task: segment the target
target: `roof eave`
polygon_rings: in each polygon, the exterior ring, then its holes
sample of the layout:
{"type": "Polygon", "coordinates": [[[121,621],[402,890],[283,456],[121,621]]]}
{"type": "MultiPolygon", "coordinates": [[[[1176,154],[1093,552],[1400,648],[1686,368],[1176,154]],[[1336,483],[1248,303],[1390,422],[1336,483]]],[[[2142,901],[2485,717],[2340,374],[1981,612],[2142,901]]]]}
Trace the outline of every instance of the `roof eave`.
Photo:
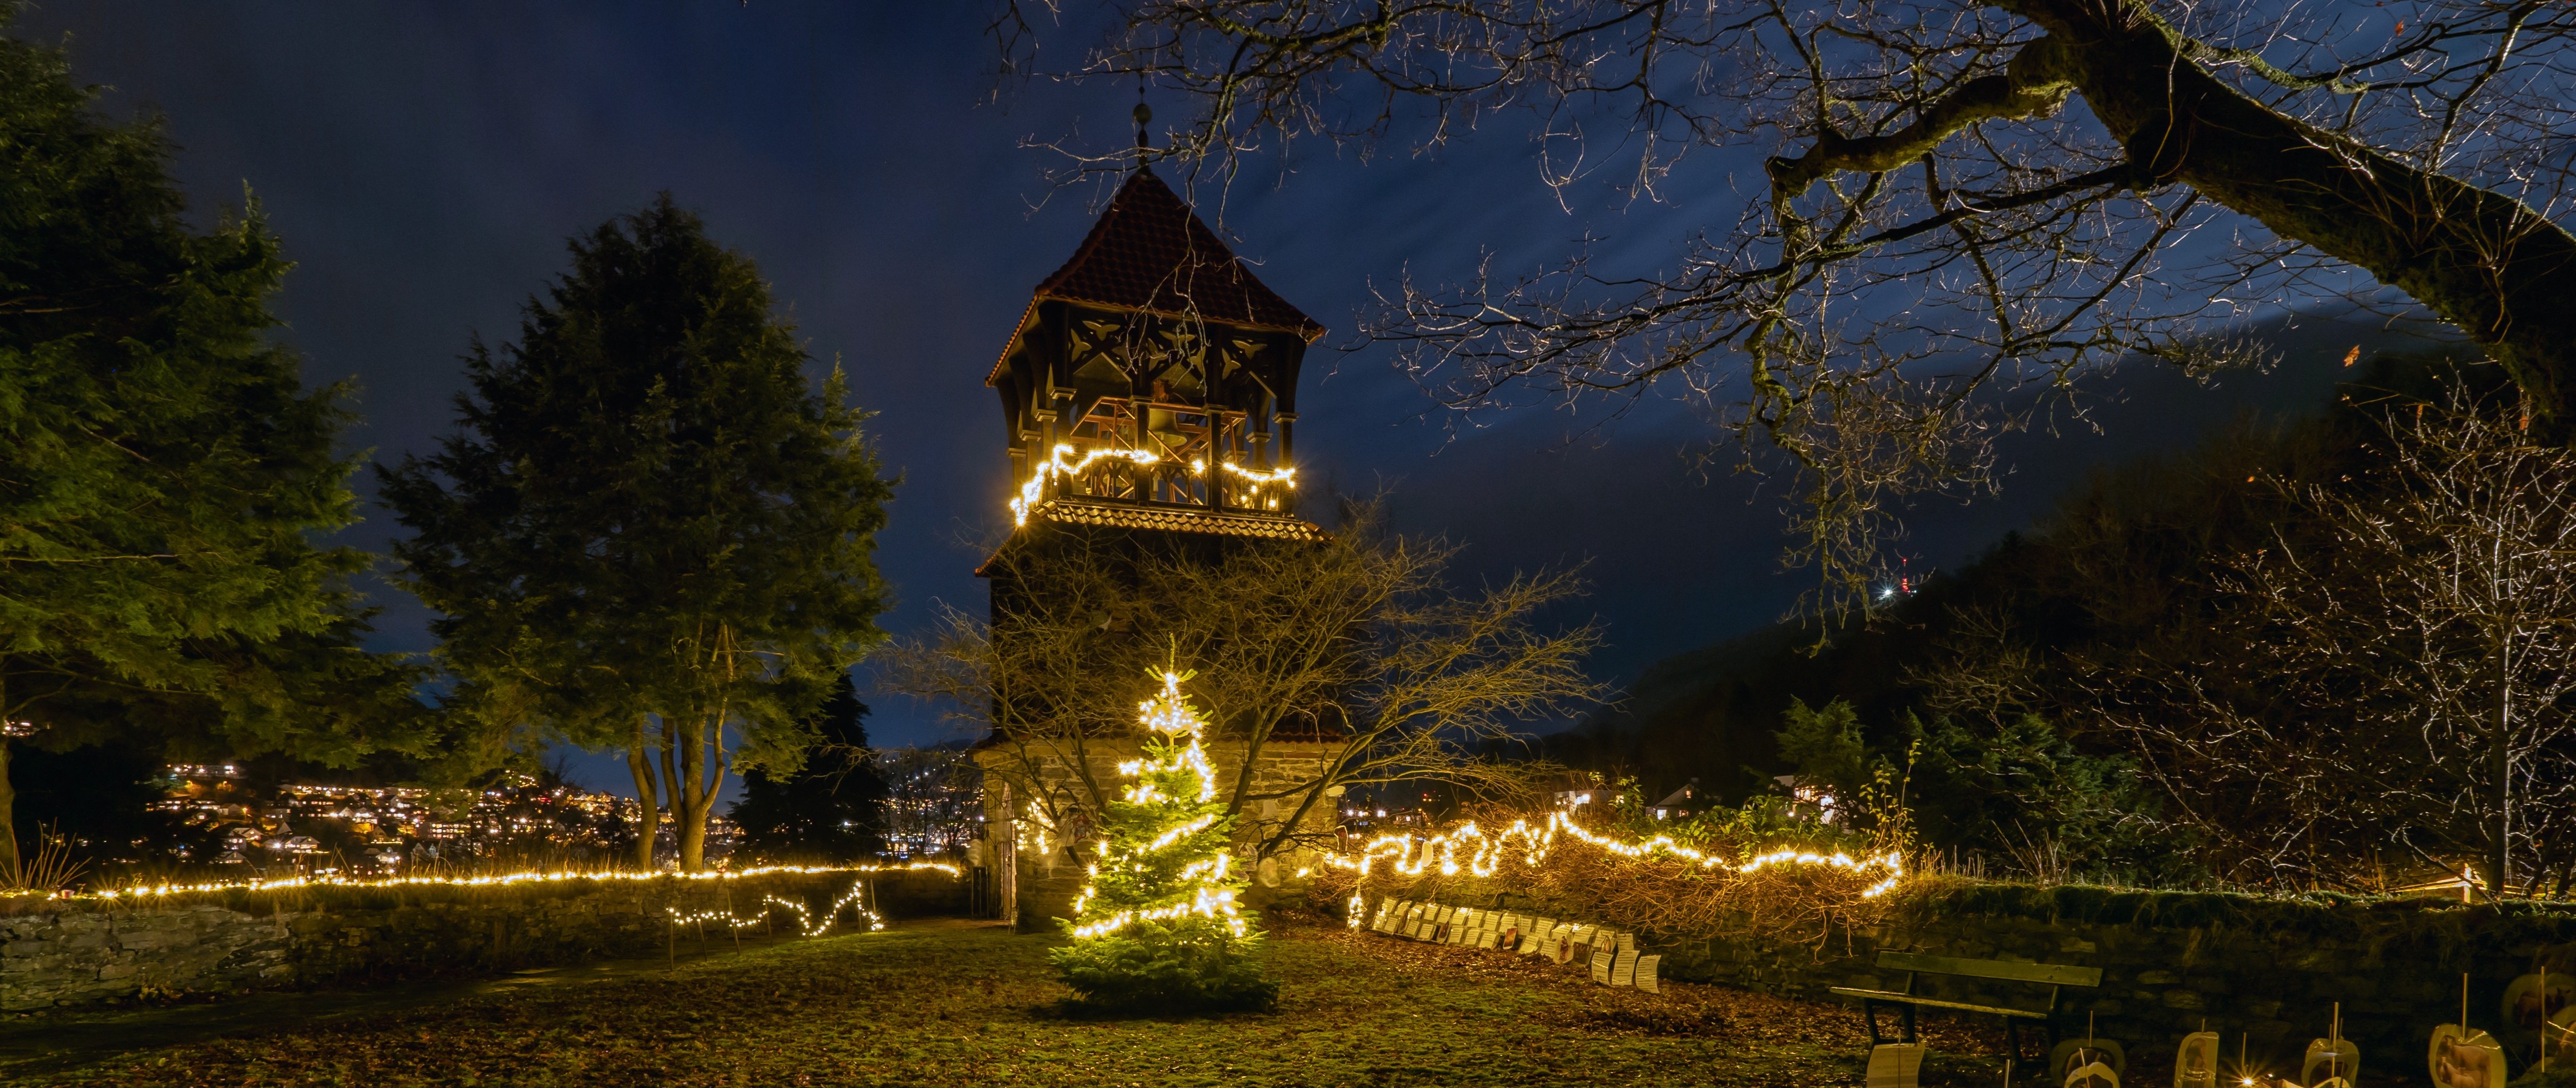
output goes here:
{"type": "Polygon", "coordinates": [[[1038,303],[1046,296],[1034,296],[1025,307],[1021,317],[988,375],[985,384],[989,387],[996,387],[1017,344],[1035,322],[1038,303]]]}

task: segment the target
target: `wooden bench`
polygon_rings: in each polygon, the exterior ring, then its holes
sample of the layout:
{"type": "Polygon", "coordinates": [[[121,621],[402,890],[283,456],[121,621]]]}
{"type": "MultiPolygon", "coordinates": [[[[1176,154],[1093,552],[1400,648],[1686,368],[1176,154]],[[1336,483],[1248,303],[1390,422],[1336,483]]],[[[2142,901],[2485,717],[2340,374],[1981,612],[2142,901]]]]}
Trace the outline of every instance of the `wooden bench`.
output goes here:
{"type": "Polygon", "coordinates": [[[2024,1021],[2039,1021],[2052,1048],[2059,1041],[2056,1020],[2062,987],[2098,988],[2102,972],[2099,968],[2006,961],[1967,959],[1901,952],[1880,952],[1875,963],[1879,969],[1907,971],[1903,989],[1893,991],[1832,987],[1832,995],[1860,998],[1873,1047],[1886,1041],[1874,1016],[1880,1004],[1896,1005],[1902,1012],[1902,1035],[1896,1042],[1916,1042],[1915,1008],[1930,1008],[2003,1017],[2012,1054],[2017,1060],[2022,1054],[2017,1027],[2024,1021]],[[1947,976],[2048,986],[2047,1008],[2033,1009],[1942,999],[1916,993],[1917,980],[1924,975],[1947,976]]]}

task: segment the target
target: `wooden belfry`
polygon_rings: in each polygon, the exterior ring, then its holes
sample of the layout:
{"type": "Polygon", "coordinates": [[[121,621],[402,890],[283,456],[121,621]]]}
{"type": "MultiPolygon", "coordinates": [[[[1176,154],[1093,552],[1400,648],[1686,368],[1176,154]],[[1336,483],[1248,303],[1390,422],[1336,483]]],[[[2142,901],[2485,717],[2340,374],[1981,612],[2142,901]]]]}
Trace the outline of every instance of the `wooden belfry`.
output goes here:
{"type": "Polygon", "coordinates": [[[1175,193],[1149,170],[1141,168],[1128,177],[1072,258],[1040,284],[986,384],[1000,393],[1013,468],[1012,514],[1017,525],[1045,523],[1293,539],[1317,539],[1321,530],[1295,516],[1294,433],[1297,382],[1305,349],[1324,329],[1261,283],[1175,193]]]}
{"type": "MultiPolygon", "coordinates": [[[[1112,578],[1124,578],[1149,556],[1203,560],[1274,542],[1318,543],[1328,539],[1322,528],[1297,516],[1294,433],[1298,376],[1306,348],[1324,329],[1262,284],[1177,195],[1148,169],[1128,176],[1072,258],[1039,285],[987,382],[1001,398],[1012,467],[1009,537],[976,573],[988,580],[997,644],[1014,629],[1006,617],[1049,615],[1071,606],[1052,577],[1032,571],[1031,561],[1066,556],[1112,578]]],[[[1004,736],[1000,724],[972,750],[986,773],[985,803],[995,907],[1028,933],[1051,930],[1051,918],[1068,916],[1083,880],[1090,820],[1081,783],[1111,780],[1119,762],[1138,755],[1133,737],[1073,733],[1074,743],[1004,736]]],[[[1337,736],[1270,734],[1257,749],[1218,730],[1208,743],[1209,758],[1228,782],[1251,758],[1254,783],[1310,781],[1339,753],[1337,736]]],[[[1257,871],[1255,897],[1294,881],[1295,861],[1272,857],[1257,871]]],[[[1042,691],[1002,697],[1024,721],[1047,718],[1042,691]]],[[[1265,801],[1241,815],[1249,829],[1300,817],[1265,801]]],[[[1154,637],[1102,613],[1101,629],[1127,639],[1154,637]]],[[[1319,838],[1331,834],[1330,805],[1304,813],[1319,838]]]]}

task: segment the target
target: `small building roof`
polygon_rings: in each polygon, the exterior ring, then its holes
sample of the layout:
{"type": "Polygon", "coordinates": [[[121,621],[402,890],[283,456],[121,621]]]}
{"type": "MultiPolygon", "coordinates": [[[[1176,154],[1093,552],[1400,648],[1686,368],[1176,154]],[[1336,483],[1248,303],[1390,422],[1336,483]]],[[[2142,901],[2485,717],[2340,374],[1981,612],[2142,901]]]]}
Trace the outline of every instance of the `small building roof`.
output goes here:
{"type": "MultiPolygon", "coordinates": [[[[1042,502],[1029,509],[1028,524],[1046,523],[1313,542],[1328,540],[1329,534],[1315,523],[1290,515],[1250,511],[1214,510],[1157,504],[1093,501],[1075,497],[1060,497],[1042,502]]],[[[975,570],[976,577],[988,577],[999,550],[975,570]]],[[[1014,531],[1010,542],[1016,542],[1020,535],[1014,531]]]]}
{"type": "Polygon", "coordinates": [[[1188,532],[1301,541],[1322,541],[1328,537],[1321,527],[1299,518],[1273,513],[1197,509],[1172,506],[1093,502],[1059,497],[1039,504],[1031,512],[1031,520],[1120,528],[1188,532]]]}

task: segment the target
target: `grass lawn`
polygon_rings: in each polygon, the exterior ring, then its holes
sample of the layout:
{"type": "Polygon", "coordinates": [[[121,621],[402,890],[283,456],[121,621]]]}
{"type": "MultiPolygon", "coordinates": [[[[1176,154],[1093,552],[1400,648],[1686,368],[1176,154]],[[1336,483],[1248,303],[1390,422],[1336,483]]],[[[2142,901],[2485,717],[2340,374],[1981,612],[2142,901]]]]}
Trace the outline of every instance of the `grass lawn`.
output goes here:
{"type": "MultiPolygon", "coordinates": [[[[1069,1011],[1045,955],[1055,938],[1015,936],[995,926],[930,925],[875,934],[788,942],[658,969],[574,983],[463,993],[454,1001],[296,1026],[291,1012],[241,1034],[125,1053],[77,1068],[17,1079],[20,1084],[251,1085],[279,1084],[414,1085],[1655,1085],[1788,1086],[1857,1084],[1864,1038],[1855,1012],[1709,987],[1669,984],[1660,996],[1594,986],[1581,971],[1521,957],[1423,945],[1326,928],[1274,932],[1268,953],[1283,984],[1281,1009],[1269,1014],[1100,1020],[1069,1011]]],[[[1950,1063],[1927,1081],[1994,1084],[1987,1062],[1950,1063]]],[[[1982,1043],[1933,1030],[1935,1051],[1982,1043]]],[[[149,1015],[134,1022],[131,1045],[150,1045],[149,1015]]]]}

